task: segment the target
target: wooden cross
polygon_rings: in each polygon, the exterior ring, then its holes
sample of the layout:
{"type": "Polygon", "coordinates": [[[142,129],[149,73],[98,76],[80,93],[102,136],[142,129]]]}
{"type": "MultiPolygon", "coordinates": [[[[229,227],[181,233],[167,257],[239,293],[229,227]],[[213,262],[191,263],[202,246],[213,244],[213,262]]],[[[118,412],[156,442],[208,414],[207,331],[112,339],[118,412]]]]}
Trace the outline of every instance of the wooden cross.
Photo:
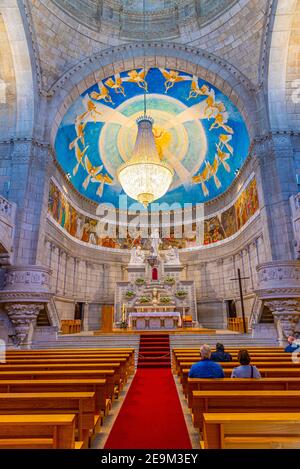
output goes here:
{"type": "Polygon", "coordinates": [[[242,285],[242,280],[245,280],[251,278],[249,277],[241,277],[241,272],[239,268],[237,269],[238,275],[238,277],[229,280],[235,281],[238,280],[239,284],[240,299],[241,303],[241,308],[243,321],[243,325],[244,333],[246,333],[247,332],[245,316],[244,303],[242,285]]]}

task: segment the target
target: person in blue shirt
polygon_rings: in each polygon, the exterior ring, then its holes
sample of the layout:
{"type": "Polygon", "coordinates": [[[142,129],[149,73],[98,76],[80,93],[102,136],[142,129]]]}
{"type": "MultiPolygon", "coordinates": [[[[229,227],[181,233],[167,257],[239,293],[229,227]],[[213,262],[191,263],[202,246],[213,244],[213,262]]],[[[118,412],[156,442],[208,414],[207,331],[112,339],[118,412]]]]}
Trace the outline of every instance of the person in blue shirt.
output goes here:
{"type": "Polygon", "coordinates": [[[285,348],[284,351],[287,352],[292,353],[296,350],[299,349],[300,352],[300,344],[299,340],[296,340],[296,338],[292,336],[289,336],[288,339],[288,344],[285,348]]]}
{"type": "Polygon", "coordinates": [[[200,349],[201,360],[197,363],[193,364],[189,372],[189,378],[224,378],[225,376],[223,369],[220,364],[215,362],[211,360],[211,351],[209,345],[205,344],[200,349]]]}
{"type": "Polygon", "coordinates": [[[216,362],[225,362],[232,361],[232,355],[227,352],[225,352],[224,345],[221,343],[217,343],[216,346],[216,352],[212,352],[211,356],[211,360],[215,361],[216,362]]]}

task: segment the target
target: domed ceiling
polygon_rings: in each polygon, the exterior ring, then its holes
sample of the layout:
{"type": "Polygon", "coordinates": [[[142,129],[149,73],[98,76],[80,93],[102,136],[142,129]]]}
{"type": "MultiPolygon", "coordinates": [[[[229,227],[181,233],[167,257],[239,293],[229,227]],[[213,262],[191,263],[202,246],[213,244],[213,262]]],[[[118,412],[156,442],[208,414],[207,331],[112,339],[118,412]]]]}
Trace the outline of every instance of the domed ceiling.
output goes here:
{"type": "Polygon", "coordinates": [[[109,34],[109,30],[115,36],[125,40],[129,39],[136,40],[142,40],[144,32],[147,39],[169,39],[179,37],[181,27],[194,22],[199,28],[211,21],[238,2],[238,0],[145,0],[146,24],[146,33],[143,29],[143,0],[101,0],[87,0],[83,1],[67,0],[52,0],[52,2],[64,12],[64,21],[68,20],[67,16],[74,18],[77,22],[86,26],[87,30],[109,34]]]}
{"type": "Polygon", "coordinates": [[[165,196],[157,201],[171,204],[175,202],[194,204],[207,201],[223,193],[232,183],[238,170],[242,165],[248,154],[249,146],[249,138],[243,118],[230,100],[218,89],[200,78],[178,70],[151,68],[145,73],[143,69],[125,71],[96,83],[85,91],[81,95],[67,111],[59,127],[55,142],[56,157],[63,170],[77,190],[83,195],[98,203],[110,203],[119,208],[119,196],[124,193],[116,177],[118,167],[131,157],[137,133],[136,119],[143,113],[144,88],[147,92],[147,112],[154,120],[153,132],[160,157],[171,165],[175,172],[173,183],[165,196]]]}

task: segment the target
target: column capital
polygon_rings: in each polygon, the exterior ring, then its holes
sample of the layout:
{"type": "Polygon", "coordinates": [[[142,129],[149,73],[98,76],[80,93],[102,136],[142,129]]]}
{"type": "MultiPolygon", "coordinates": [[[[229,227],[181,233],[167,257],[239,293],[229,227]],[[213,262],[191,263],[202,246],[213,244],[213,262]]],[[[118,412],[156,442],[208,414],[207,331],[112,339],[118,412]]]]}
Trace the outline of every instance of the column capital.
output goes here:
{"type": "Polygon", "coordinates": [[[5,305],[5,309],[9,318],[14,326],[19,346],[26,341],[25,340],[28,336],[29,330],[31,325],[36,319],[39,313],[44,307],[44,303],[7,303],[5,305]]]}
{"type": "Polygon", "coordinates": [[[277,299],[279,300],[267,301],[266,300],[265,304],[272,312],[276,323],[280,326],[283,334],[286,339],[290,335],[294,335],[296,327],[300,319],[300,300],[294,299],[277,299]]]}

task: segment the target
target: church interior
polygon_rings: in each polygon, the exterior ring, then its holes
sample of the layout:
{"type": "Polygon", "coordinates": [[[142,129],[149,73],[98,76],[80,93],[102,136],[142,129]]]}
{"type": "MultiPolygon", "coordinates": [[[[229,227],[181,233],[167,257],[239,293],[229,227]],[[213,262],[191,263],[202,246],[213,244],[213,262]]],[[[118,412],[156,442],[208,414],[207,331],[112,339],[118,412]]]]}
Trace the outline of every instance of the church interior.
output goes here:
{"type": "Polygon", "coordinates": [[[300,0],[0,0],[0,449],[180,449],[184,450],[229,449],[300,449],[300,317],[300,0]],[[218,366],[222,376],[193,375],[198,362],[218,366]],[[211,358],[221,349],[231,354],[230,361],[211,358]],[[249,369],[251,374],[232,378],[238,368],[249,369]]]}

